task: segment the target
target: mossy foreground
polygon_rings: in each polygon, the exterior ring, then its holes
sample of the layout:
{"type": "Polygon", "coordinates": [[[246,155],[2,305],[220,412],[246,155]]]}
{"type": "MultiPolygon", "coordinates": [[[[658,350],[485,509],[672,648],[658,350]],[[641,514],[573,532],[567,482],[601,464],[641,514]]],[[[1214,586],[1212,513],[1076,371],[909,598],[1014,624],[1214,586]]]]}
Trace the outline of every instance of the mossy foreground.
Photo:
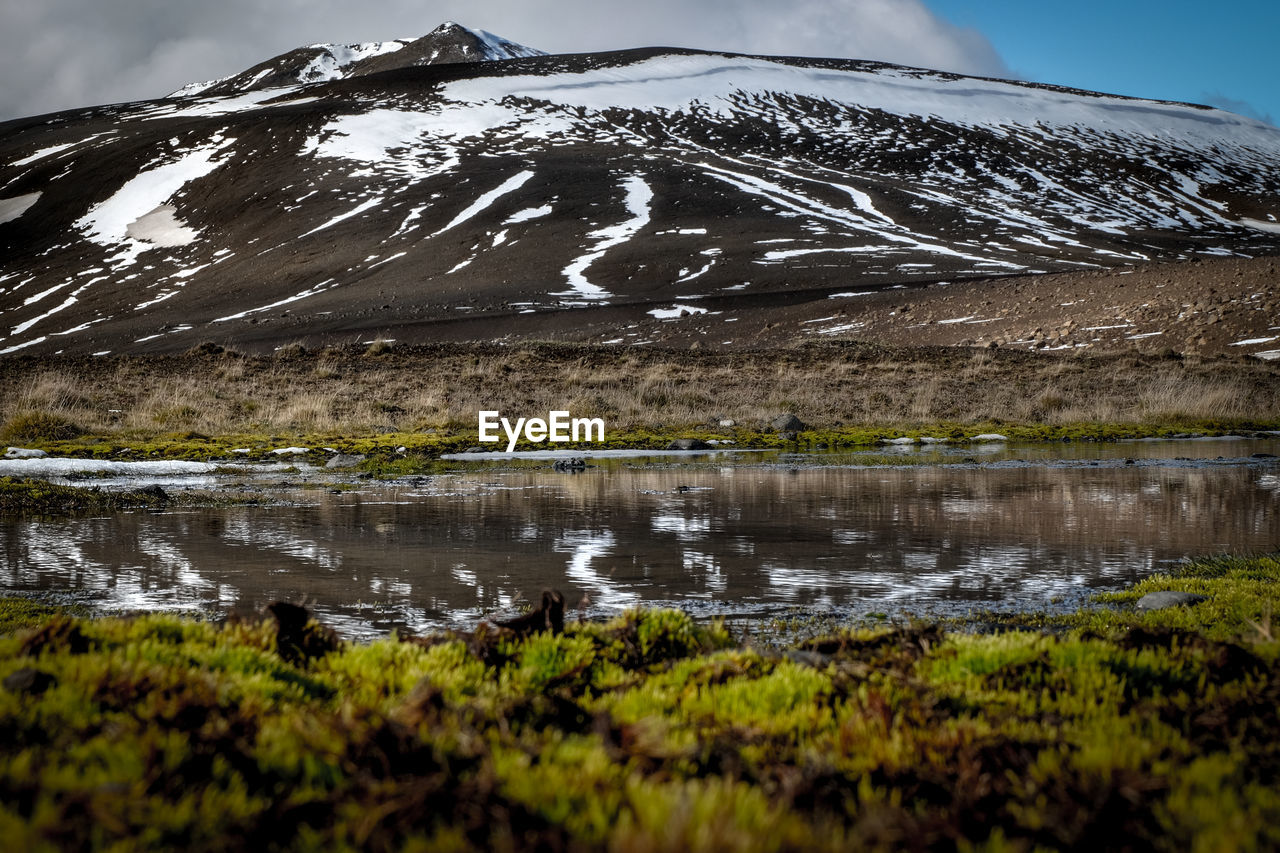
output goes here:
{"type": "Polygon", "coordinates": [[[1061,633],[946,634],[932,625],[849,632],[782,653],[737,647],[720,626],[701,626],[675,611],[631,612],[607,624],[580,624],[525,639],[486,626],[475,634],[342,645],[313,623],[233,622],[220,626],[165,617],[86,620],[11,601],[0,646],[0,832],[9,849],[674,849],[1041,848],[1275,849],[1280,846],[1280,674],[1270,620],[1280,578],[1280,558],[1204,560],[1147,587],[1201,591],[1211,601],[1172,612],[1081,614],[1061,633]]]}

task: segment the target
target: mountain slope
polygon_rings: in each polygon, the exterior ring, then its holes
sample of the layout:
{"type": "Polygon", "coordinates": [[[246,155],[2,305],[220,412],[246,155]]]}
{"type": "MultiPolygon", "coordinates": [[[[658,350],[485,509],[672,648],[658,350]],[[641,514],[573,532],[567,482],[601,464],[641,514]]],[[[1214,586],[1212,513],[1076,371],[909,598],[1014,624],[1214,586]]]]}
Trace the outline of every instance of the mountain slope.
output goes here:
{"type": "MultiPolygon", "coordinates": [[[[225,95],[177,98],[79,111],[0,124],[0,351],[138,352],[181,349],[206,340],[256,346],[383,336],[429,341],[468,322],[480,338],[597,324],[610,341],[642,342],[640,322],[805,294],[871,290],[920,281],[1113,266],[1202,256],[1280,252],[1280,130],[1218,110],[952,75],[867,62],[750,57],[679,50],[650,50],[403,67],[266,90],[240,79],[225,95]]],[[[408,46],[364,61],[417,55],[408,46]]],[[[710,330],[709,345],[731,335],[710,330]]]]}

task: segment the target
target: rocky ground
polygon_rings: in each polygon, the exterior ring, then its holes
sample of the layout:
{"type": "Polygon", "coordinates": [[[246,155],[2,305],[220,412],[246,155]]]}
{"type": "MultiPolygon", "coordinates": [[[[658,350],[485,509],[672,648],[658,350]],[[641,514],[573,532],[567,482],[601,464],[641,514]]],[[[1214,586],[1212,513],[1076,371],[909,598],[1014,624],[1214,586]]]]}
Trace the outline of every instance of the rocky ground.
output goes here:
{"type": "MultiPolygon", "coordinates": [[[[817,291],[796,295],[786,304],[694,303],[711,309],[704,315],[685,307],[683,317],[644,320],[624,333],[624,340],[717,349],[759,348],[815,339],[854,339],[899,346],[954,346],[1001,347],[1053,352],[1070,350],[1172,352],[1203,355],[1248,354],[1266,358],[1280,357],[1280,279],[1275,258],[1231,258],[1082,272],[934,283],[853,295],[853,289],[817,291]]],[[[602,342],[615,333],[583,324],[577,333],[565,329],[564,337],[602,342]]]]}
{"type": "Polygon", "coordinates": [[[828,281],[820,287],[788,289],[759,294],[735,292],[667,302],[623,301],[595,307],[533,312],[492,308],[474,313],[455,311],[424,318],[350,297],[322,318],[284,308],[258,317],[231,337],[207,336],[203,341],[254,354],[269,354],[293,343],[313,350],[329,346],[367,345],[376,339],[411,345],[489,342],[505,344],[540,341],[734,352],[785,347],[809,341],[857,341],[900,347],[925,346],[999,348],[1056,353],[1138,352],[1214,356],[1254,355],[1268,360],[1280,352],[1280,273],[1276,257],[1198,259],[1193,261],[1041,275],[935,281],[868,290],[865,281],[828,281]]]}

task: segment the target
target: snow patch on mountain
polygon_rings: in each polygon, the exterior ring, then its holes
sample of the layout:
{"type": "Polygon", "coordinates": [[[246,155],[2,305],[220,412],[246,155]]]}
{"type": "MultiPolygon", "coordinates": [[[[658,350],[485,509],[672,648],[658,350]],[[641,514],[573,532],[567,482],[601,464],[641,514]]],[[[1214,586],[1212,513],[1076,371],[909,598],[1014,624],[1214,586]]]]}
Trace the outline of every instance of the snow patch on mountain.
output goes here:
{"type": "Polygon", "coordinates": [[[1272,233],[1280,234],[1280,223],[1273,221],[1266,221],[1249,218],[1241,218],[1240,223],[1253,229],[1272,233]]]}
{"type": "Polygon", "coordinates": [[[617,109],[675,112],[697,109],[727,118],[742,110],[743,93],[766,93],[775,96],[803,97],[835,104],[852,104],[897,115],[935,118],[966,127],[1053,127],[1127,136],[1177,138],[1199,145],[1209,145],[1230,135],[1233,145],[1254,144],[1270,150],[1280,146],[1280,130],[1260,121],[1214,109],[1070,91],[891,67],[863,71],[794,65],[760,58],[702,54],[658,56],[625,66],[552,74],[475,77],[451,82],[444,87],[445,98],[460,103],[501,103],[506,97],[594,111],[617,109]]]}
{"type": "Polygon", "coordinates": [[[303,145],[300,153],[318,157],[344,159],[376,167],[380,170],[415,180],[422,180],[444,172],[457,165],[457,160],[448,146],[432,145],[432,130],[438,126],[438,120],[426,112],[378,108],[365,113],[341,117],[327,124],[322,131],[303,145]]]}
{"type": "Polygon", "coordinates": [[[553,212],[553,208],[549,205],[542,205],[536,208],[527,208],[513,214],[505,220],[504,224],[509,225],[519,224],[537,219],[548,215],[553,212]]]}
{"type": "MultiPolygon", "coordinates": [[[[218,117],[256,109],[268,101],[288,95],[288,88],[256,91],[229,96],[217,95],[186,102],[159,101],[147,109],[128,115],[125,120],[160,120],[178,118],[218,117]]],[[[272,106],[300,105],[314,99],[300,98],[288,101],[275,101],[272,106]]]]}
{"type": "Polygon", "coordinates": [[[535,175],[532,171],[524,170],[503,182],[500,186],[484,194],[456,216],[434,236],[444,233],[471,219],[489,207],[499,198],[521,188],[526,183],[535,175]]]}
{"type": "Polygon", "coordinates": [[[575,297],[582,300],[597,301],[610,298],[613,294],[587,279],[585,273],[590,266],[605,255],[609,249],[627,242],[651,221],[650,204],[653,199],[653,191],[643,177],[631,174],[622,184],[626,194],[625,202],[631,218],[619,224],[592,232],[589,236],[600,239],[591,252],[576,259],[563,270],[572,290],[551,295],[575,297]]]}
{"type": "Polygon", "coordinates": [[[483,30],[475,30],[450,22],[446,27],[452,26],[457,27],[475,36],[480,41],[485,60],[496,61],[508,59],[533,57],[548,55],[544,52],[506,39],[483,30]]]}
{"type": "MultiPolygon", "coordinates": [[[[133,263],[141,252],[167,242],[155,243],[130,235],[130,230],[149,217],[164,216],[167,223],[177,225],[177,220],[173,213],[164,214],[161,208],[190,182],[210,174],[223,163],[215,157],[233,143],[235,139],[216,136],[205,145],[189,149],[177,160],[142,171],[126,183],[108,199],[95,205],[73,224],[91,241],[106,246],[125,244],[125,252],[113,258],[119,268],[133,263]]],[[[144,224],[134,234],[155,232],[144,224]]],[[[151,225],[156,225],[159,219],[151,219],[151,225]]]]}
{"type": "Polygon", "coordinates": [[[13,197],[0,199],[0,225],[15,220],[21,216],[35,204],[41,196],[43,192],[34,192],[13,197]]]}
{"type": "Polygon", "coordinates": [[[317,49],[322,52],[296,75],[299,83],[308,83],[338,80],[346,76],[345,71],[351,66],[364,60],[402,50],[408,42],[404,40],[353,44],[323,44],[311,45],[311,49],[317,49]]]}
{"type": "Polygon", "coordinates": [[[177,208],[169,203],[158,207],[129,224],[126,228],[126,236],[132,239],[146,242],[158,247],[179,247],[189,245],[195,241],[199,232],[183,224],[177,217],[177,208]]]}
{"type": "Polygon", "coordinates": [[[29,165],[45,158],[64,151],[74,147],[77,143],[64,143],[43,148],[24,158],[12,162],[12,166],[18,167],[22,166],[29,165]]]}

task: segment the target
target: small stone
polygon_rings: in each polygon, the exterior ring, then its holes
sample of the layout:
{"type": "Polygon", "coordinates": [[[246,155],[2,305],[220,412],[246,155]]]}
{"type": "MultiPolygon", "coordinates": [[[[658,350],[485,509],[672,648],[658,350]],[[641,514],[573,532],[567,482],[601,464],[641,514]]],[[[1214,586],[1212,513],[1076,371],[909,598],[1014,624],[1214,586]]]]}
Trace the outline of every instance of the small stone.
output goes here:
{"type": "Polygon", "coordinates": [[[328,469],[340,469],[353,468],[357,466],[366,459],[365,455],[357,454],[348,454],[338,453],[327,461],[325,467],[328,469]]]}
{"type": "Polygon", "coordinates": [[[811,667],[815,669],[824,669],[831,663],[831,657],[814,651],[799,649],[793,649],[783,653],[784,658],[798,664],[811,667]]]}
{"type": "Polygon", "coordinates": [[[1135,609],[1140,612],[1147,612],[1181,606],[1190,606],[1208,600],[1206,596],[1191,593],[1174,591],[1159,591],[1146,594],[1135,604],[1135,609]]]}
{"type": "Polygon", "coordinates": [[[795,414],[784,414],[774,419],[771,423],[771,429],[778,431],[797,432],[806,430],[808,428],[795,414]]]}
{"type": "Polygon", "coordinates": [[[56,684],[56,678],[48,673],[28,667],[24,667],[13,672],[3,680],[3,687],[12,692],[36,695],[43,693],[56,684]]]}
{"type": "Polygon", "coordinates": [[[169,497],[165,491],[157,484],[153,484],[146,487],[138,489],[138,493],[152,498],[161,503],[165,503],[169,501],[169,497]]]}

